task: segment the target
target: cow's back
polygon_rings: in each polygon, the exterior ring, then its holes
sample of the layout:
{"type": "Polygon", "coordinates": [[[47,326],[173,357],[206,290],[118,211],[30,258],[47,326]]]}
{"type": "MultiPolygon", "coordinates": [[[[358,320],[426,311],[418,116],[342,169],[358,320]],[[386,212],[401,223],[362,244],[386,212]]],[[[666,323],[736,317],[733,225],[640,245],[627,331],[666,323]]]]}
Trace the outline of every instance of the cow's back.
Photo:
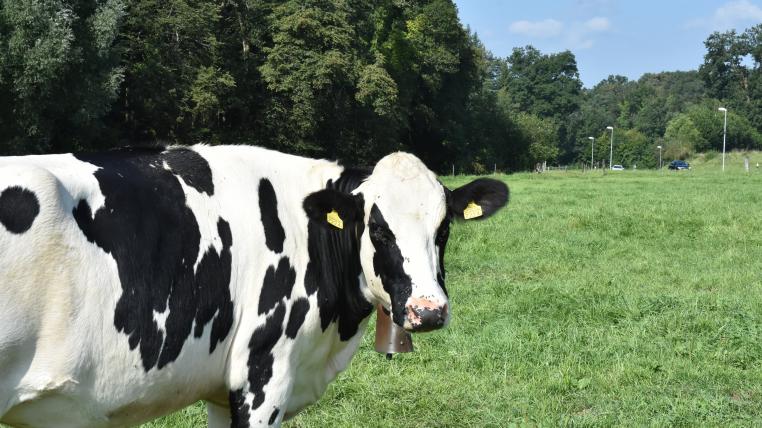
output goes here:
{"type": "MultiPolygon", "coordinates": [[[[0,419],[12,424],[17,420],[35,426],[91,426],[132,423],[188,404],[215,387],[206,374],[215,371],[222,385],[223,352],[210,359],[210,343],[218,345],[233,325],[228,280],[220,271],[229,270],[230,231],[222,218],[211,224],[218,244],[201,248],[199,221],[187,205],[182,182],[168,169],[167,156],[159,157],[160,150],[118,151],[92,156],[61,155],[0,158],[0,237],[0,419]],[[184,348],[188,356],[173,369],[184,373],[179,382],[174,370],[157,370],[176,361],[184,348]],[[199,283],[217,282],[204,291],[199,283]]],[[[185,176],[189,184],[208,189],[196,176],[185,176]]],[[[183,165],[192,172],[198,165],[183,165]]]]}

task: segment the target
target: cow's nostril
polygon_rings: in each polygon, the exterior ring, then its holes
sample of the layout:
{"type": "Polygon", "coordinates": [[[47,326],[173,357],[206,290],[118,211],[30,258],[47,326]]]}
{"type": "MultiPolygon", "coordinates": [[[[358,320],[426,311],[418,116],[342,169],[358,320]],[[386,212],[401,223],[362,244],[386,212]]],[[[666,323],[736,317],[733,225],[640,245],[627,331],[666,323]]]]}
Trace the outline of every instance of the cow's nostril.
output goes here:
{"type": "Polygon", "coordinates": [[[434,307],[430,306],[422,307],[414,304],[406,306],[407,323],[410,331],[429,331],[443,326],[446,318],[447,310],[447,306],[439,307],[434,307]]]}
{"type": "Polygon", "coordinates": [[[442,316],[442,311],[439,309],[427,309],[423,309],[418,311],[419,315],[422,320],[422,324],[427,325],[434,326],[438,324],[443,320],[442,316]]]}

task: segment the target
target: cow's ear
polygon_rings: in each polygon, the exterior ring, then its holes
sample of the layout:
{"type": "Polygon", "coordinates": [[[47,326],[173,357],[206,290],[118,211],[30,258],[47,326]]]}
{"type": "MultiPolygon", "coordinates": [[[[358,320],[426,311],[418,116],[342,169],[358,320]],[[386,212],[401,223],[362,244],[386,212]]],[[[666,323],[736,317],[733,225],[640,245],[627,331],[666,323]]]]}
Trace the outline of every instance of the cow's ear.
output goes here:
{"type": "Polygon", "coordinates": [[[484,219],[490,216],[507,204],[509,196],[509,189],[505,183],[493,179],[479,178],[467,184],[452,191],[448,203],[448,208],[452,216],[457,219],[464,220],[469,220],[473,219],[478,220],[484,219]]]}
{"type": "Polygon", "coordinates": [[[355,195],[331,189],[325,189],[308,195],[304,200],[303,207],[308,217],[309,218],[319,224],[330,228],[340,230],[363,221],[363,199],[361,195],[355,195]]]}

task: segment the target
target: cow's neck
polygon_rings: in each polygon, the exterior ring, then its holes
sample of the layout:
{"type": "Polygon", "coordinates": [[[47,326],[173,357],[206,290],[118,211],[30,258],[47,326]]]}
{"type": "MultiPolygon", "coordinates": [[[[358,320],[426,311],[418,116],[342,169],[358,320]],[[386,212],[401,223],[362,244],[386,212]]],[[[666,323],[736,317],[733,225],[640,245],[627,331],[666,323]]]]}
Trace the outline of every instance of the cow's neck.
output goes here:
{"type": "MultiPolygon", "coordinates": [[[[364,283],[360,261],[360,239],[365,226],[360,222],[354,227],[348,227],[341,230],[330,230],[311,221],[308,227],[308,245],[310,261],[307,267],[305,282],[308,294],[317,291],[321,328],[325,332],[332,323],[336,323],[340,341],[347,341],[357,334],[363,321],[369,317],[373,308],[361,291],[364,283]]],[[[349,193],[356,189],[369,174],[366,169],[346,168],[338,179],[328,181],[325,187],[349,193]]]]}
{"type": "MultiPolygon", "coordinates": [[[[369,317],[372,312],[372,306],[363,295],[362,289],[366,286],[360,263],[359,244],[363,229],[362,223],[356,228],[346,228],[342,230],[331,230],[310,220],[308,227],[308,244],[309,258],[304,283],[308,296],[317,293],[319,325],[303,338],[300,352],[303,359],[294,377],[293,394],[286,409],[288,417],[319,398],[329,383],[346,368],[359,345],[369,317]],[[322,372],[322,377],[315,374],[322,372]]],[[[368,174],[362,170],[345,169],[339,178],[327,182],[325,187],[348,192],[354,190],[368,174]]]]}

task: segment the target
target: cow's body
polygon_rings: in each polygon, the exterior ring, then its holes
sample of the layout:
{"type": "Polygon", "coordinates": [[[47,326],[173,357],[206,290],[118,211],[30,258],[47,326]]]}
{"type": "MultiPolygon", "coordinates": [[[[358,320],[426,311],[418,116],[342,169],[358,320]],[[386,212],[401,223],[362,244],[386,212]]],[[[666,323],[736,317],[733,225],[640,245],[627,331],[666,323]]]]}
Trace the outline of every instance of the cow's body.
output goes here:
{"type": "Polygon", "coordinates": [[[275,425],[319,398],[329,382],[346,367],[357,348],[373,305],[386,302],[373,298],[360,264],[359,237],[363,227],[334,236],[305,215],[305,197],[328,187],[351,193],[366,175],[328,161],[308,159],[246,146],[128,149],[96,155],[59,155],[0,158],[0,369],[0,421],[11,425],[68,427],[129,425],[152,419],[201,399],[208,401],[210,426],[275,425]]]}

